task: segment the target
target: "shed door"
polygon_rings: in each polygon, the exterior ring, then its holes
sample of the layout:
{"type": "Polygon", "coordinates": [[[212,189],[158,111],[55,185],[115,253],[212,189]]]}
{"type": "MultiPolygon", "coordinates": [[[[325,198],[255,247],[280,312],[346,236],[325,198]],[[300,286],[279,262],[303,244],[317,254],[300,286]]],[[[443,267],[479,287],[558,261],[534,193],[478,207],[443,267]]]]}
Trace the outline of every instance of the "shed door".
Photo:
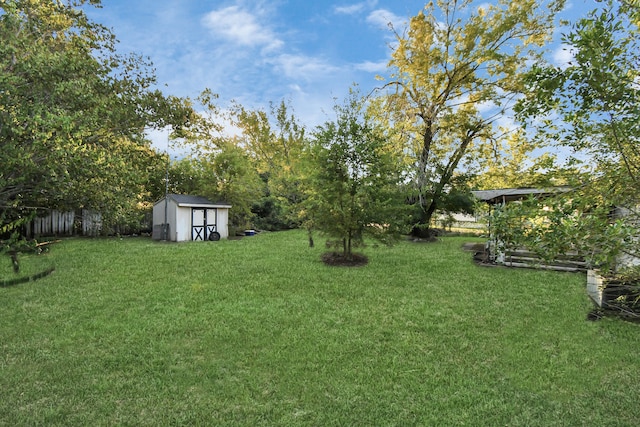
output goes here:
{"type": "Polygon", "coordinates": [[[217,209],[206,209],[206,231],[205,240],[210,240],[211,233],[217,232],[217,209]]]}
{"type": "Polygon", "coordinates": [[[193,208],[192,211],[192,240],[196,241],[199,240],[209,240],[209,236],[216,231],[216,227],[217,209],[193,208]]]}

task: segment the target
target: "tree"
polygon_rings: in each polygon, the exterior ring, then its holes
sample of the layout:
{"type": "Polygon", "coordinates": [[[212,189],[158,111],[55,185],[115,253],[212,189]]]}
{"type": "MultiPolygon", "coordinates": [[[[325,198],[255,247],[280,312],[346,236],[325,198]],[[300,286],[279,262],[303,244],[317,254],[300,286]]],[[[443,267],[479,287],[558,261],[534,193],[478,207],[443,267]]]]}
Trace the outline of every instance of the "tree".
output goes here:
{"type": "Polygon", "coordinates": [[[187,126],[193,112],[187,100],[164,96],[160,91],[151,89],[155,81],[150,62],[138,55],[117,55],[115,36],[106,28],[89,20],[80,7],[86,4],[99,6],[100,1],[73,1],[5,0],[0,5],[0,156],[0,205],[12,211],[13,218],[23,216],[25,207],[38,207],[70,209],[85,207],[100,211],[106,224],[114,222],[146,194],[145,186],[150,169],[159,166],[160,156],[150,149],[150,143],[145,137],[145,130],[152,127],[187,126]]]}
{"type": "MultiPolygon", "coordinates": [[[[167,192],[175,194],[180,194],[203,195],[204,190],[210,187],[216,188],[217,185],[212,173],[208,172],[203,160],[200,157],[196,158],[188,156],[169,163],[167,192]]],[[[161,178],[163,182],[165,178],[164,174],[161,178]]],[[[165,188],[162,189],[164,195],[165,188]]]]}
{"type": "Polygon", "coordinates": [[[188,129],[181,129],[173,134],[176,144],[190,147],[192,151],[188,157],[173,164],[170,170],[170,185],[172,191],[190,193],[200,195],[216,201],[223,201],[232,205],[230,212],[230,224],[235,227],[251,228],[254,215],[251,209],[254,202],[263,196],[265,189],[258,173],[242,138],[226,135],[221,123],[224,119],[216,103],[217,95],[207,89],[196,99],[204,108],[204,112],[196,115],[188,129]]]}
{"type": "Polygon", "coordinates": [[[548,152],[543,152],[535,158],[532,153],[542,145],[529,137],[523,129],[519,129],[510,133],[506,137],[499,140],[495,140],[490,144],[484,144],[478,147],[479,154],[477,161],[480,170],[473,179],[471,185],[477,189],[490,189],[532,187],[547,187],[561,185],[565,183],[560,174],[553,173],[557,168],[555,156],[548,152]]]}
{"type": "Polygon", "coordinates": [[[186,102],[150,89],[155,80],[148,61],[138,56],[123,56],[115,53],[115,36],[104,27],[90,21],[80,8],[87,3],[100,6],[98,0],[82,1],[3,0],[0,4],[0,222],[0,252],[9,251],[17,267],[17,251],[30,247],[20,233],[20,227],[43,208],[75,209],[85,207],[98,210],[102,215],[105,228],[124,219],[128,221],[148,192],[145,187],[150,171],[158,165],[159,155],[152,150],[143,135],[146,127],[172,125],[181,126],[188,122],[191,110],[186,102]]]}
{"type": "Polygon", "coordinates": [[[363,102],[354,91],[343,106],[335,106],[336,120],[318,127],[313,134],[309,156],[312,171],[308,188],[307,211],[311,217],[314,227],[338,242],[342,249],[342,258],[348,261],[354,260],[353,247],[362,243],[366,234],[384,242],[399,231],[399,223],[403,222],[401,203],[398,199],[397,186],[401,177],[396,155],[382,133],[363,112],[363,102]]]}
{"type": "Polygon", "coordinates": [[[393,51],[390,66],[392,70],[391,81],[384,86],[387,90],[383,110],[388,116],[385,120],[392,125],[396,136],[401,139],[411,156],[411,180],[420,213],[414,228],[414,233],[428,232],[432,216],[449,190],[451,181],[469,156],[475,144],[481,144],[494,138],[492,125],[512,104],[514,96],[522,90],[520,77],[528,62],[539,55],[536,48],[544,44],[553,30],[553,15],[563,6],[563,1],[538,2],[533,0],[519,1],[500,0],[490,5],[484,4],[474,10],[472,0],[438,0],[427,5],[424,11],[411,19],[406,35],[397,34],[397,46],[393,51]]]}
{"type": "Polygon", "coordinates": [[[235,105],[231,115],[233,124],[242,130],[241,138],[243,146],[254,163],[256,169],[265,182],[267,193],[253,208],[260,214],[258,219],[265,228],[275,229],[292,228],[300,225],[299,213],[304,196],[300,187],[302,170],[301,165],[302,153],[307,143],[304,126],[300,125],[288,105],[283,101],[277,105],[271,104],[269,112],[262,110],[248,110],[239,105],[235,105]]]}
{"type": "Polygon", "coordinates": [[[169,193],[200,195],[213,201],[229,203],[232,207],[229,218],[230,226],[238,228],[251,228],[251,224],[254,219],[252,208],[254,201],[263,194],[263,184],[244,150],[231,139],[226,143],[221,145],[214,151],[202,153],[197,156],[189,156],[172,163],[169,172],[169,193]]]}
{"type": "Polygon", "coordinates": [[[565,219],[568,230],[564,239],[553,238],[556,227],[548,227],[545,232],[538,232],[538,239],[527,243],[543,251],[545,247],[557,252],[575,247],[587,256],[592,265],[607,270],[617,270],[619,255],[640,256],[637,240],[640,235],[640,217],[637,209],[640,204],[640,99],[640,42],[638,37],[640,10],[637,2],[609,1],[578,21],[564,37],[564,42],[570,46],[575,56],[567,68],[561,68],[542,63],[536,65],[527,78],[527,96],[521,102],[517,109],[521,119],[530,126],[537,125],[538,137],[555,141],[557,145],[571,151],[571,162],[585,172],[573,184],[575,190],[561,198],[546,202],[554,208],[537,214],[547,216],[568,204],[574,213],[565,219]],[[626,207],[626,218],[612,218],[611,213],[614,207],[626,207]]]}
{"type": "MultiPolygon", "coordinates": [[[[220,198],[233,206],[230,212],[230,222],[237,227],[248,228],[253,228],[252,223],[254,215],[251,209],[253,204],[263,193],[263,184],[244,150],[236,141],[232,140],[231,142],[223,146],[220,152],[213,156],[210,163],[216,182],[212,197],[220,198]]],[[[204,195],[212,195],[205,191],[204,195]]]]}

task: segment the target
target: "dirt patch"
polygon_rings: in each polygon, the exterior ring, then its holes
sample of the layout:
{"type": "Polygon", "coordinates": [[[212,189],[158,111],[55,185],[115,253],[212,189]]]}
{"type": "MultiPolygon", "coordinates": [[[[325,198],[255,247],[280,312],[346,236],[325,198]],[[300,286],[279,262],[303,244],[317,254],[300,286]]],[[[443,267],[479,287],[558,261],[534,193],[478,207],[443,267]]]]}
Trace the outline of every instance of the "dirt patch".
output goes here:
{"type": "Polygon", "coordinates": [[[437,237],[433,236],[431,237],[424,238],[416,237],[410,237],[407,239],[411,242],[416,243],[429,243],[438,242],[439,240],[437,237]]]}
{"type": "Polygon", "coordinates": [[[332,252],[327,252],[322,255],[321,258],[326,265],[335,266],[354,267],[363,266],[368,264],[368,259],[365,255],[356,253],[352,254],[348,257],[345,257],[342,253],[332,252]]]}
{"type": "Polygon", "coordinates": [[[483,243],[464,243],[462,247],[463,250],[473,252],[484,252],[485,250],[485,244],[483,243]]]}
{"type": "Polygon", "coordinates": [[[484,243],[477,243],[474,242],[470,243],[466,243],[462,245],[462,249],[467,252],[471,252],[473,255],[473,259],[478,265],[487,266],[495,266],[494,263],[489,262],[489,257],[484,243]]]}

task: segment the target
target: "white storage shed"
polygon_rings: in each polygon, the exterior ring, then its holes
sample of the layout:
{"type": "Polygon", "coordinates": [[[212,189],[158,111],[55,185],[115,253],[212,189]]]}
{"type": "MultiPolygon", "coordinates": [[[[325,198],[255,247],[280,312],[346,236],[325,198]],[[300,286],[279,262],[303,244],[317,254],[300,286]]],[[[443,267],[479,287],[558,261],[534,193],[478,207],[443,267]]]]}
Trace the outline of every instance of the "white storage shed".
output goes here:
{"type": "Polygon", "coordinates": [[[212,202],[203,197],[188,195],[169,194],[154,204],[153,211],[153,240],[179,241],[216,240],[229,238],[228,223],[230,204],[212,202]]]}

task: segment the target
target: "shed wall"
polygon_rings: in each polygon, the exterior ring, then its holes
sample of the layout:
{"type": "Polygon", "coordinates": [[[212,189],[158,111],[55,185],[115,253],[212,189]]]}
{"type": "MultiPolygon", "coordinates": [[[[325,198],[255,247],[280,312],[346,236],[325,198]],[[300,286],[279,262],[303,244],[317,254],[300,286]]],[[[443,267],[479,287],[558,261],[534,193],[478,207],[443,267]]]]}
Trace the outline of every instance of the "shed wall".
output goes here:
{"type": "MultiPolygon", "coordinates": [[[[166,212],[167,222],[169,225],[169,235],[167,236],[167,240],[172,241],[176,241],[176,214],[177,204],[173,200],[169,199],[166,206],[166,212]]],[[[153,225],[157,226],[165,223],[165,199],[164,199],[154,205],[153,210],[153,225]]]]}
{"type": "MultiPolygon", "coordinates": [[[[179,206],[173,199],[169,198],[167,205],[167,221],[169,225],[169,231],[168,240],[176,242],[192,240],[192,212],[193,206],[179,206]]],[[[229,235],[228,227],[229,209],[218,207],[213,209],[217,211],[216,226],[216,230],[222,238],[226,239],[229,235]]],[[[163,199],[155,204],[153,208],[153,223],[154,227],[165,223],[165,200],[163,199]]]]}
{"type": "Polygon", "coordinates": [[[228,229],[228,225],[229,209],[225,208],[218,208],[217,213],[217,230],[220,235],[222,239],[227,239],[229,235],[228,229]]]}
{"type": "Polygon", "coordinates": [[[175,212],[176,216],[174,221],[176,225],[175,230],[176,232],[174,241],[188,241],[192,240],[191,233],[192,207],[182,207],[176,206],[175,212]]]}

